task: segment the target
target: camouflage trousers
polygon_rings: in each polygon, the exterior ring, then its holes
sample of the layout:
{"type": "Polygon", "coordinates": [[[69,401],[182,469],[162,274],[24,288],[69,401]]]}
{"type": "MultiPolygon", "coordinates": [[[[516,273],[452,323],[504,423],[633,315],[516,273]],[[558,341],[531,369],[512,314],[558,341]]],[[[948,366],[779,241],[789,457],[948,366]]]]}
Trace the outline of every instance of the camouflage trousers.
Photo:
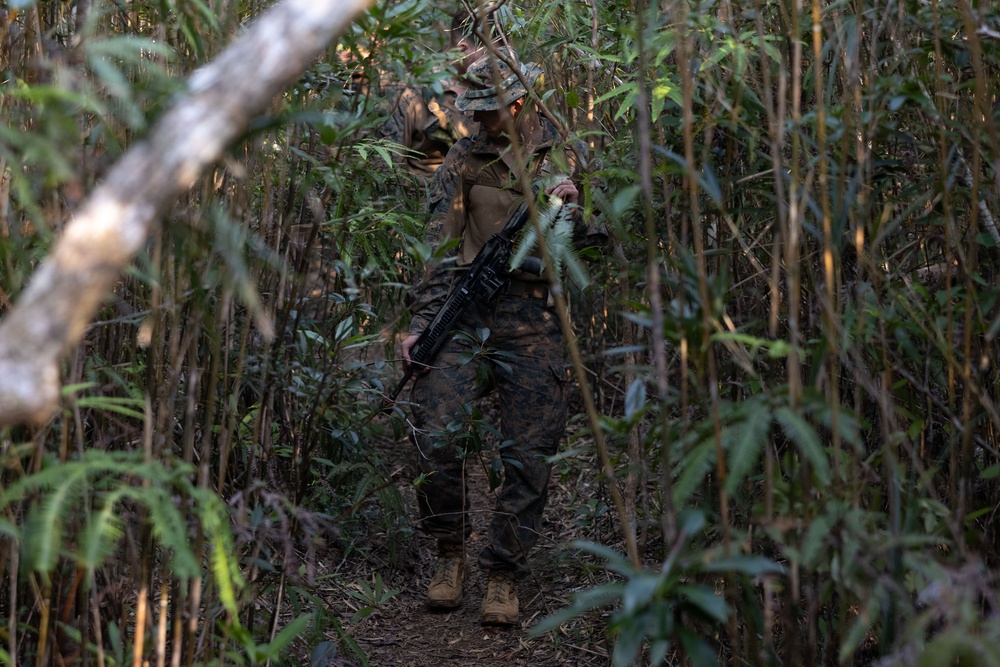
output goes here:
{"type": "Polygon", "coordinates": [[[567,419],[564,341],[556,312],[542,299],[503,295],[489,312],[467,313],[461,329],[469,336],[457,336],[446,343],[430,371],[418,377],[412,389],[415,429],[413,438],[419,450],[419,468],[425,476],[417,491],[421,529],[443,544],[462,544],[471,532],[465,465],[469,447],[463,445],[461,424],[467,419],[469,402],[495,391],[499,400],[499,430],[502,435],[503,483],[497,495],[496,509],[490,523],[489,543],[478,556],[483,569],[527,570],[527,554],[539,537],[551,469],[547,458],[554,454],[563,435],[567,419]],[[478,347],[475,341],[483,327],[490,329],[484,345],[478,347]]]}

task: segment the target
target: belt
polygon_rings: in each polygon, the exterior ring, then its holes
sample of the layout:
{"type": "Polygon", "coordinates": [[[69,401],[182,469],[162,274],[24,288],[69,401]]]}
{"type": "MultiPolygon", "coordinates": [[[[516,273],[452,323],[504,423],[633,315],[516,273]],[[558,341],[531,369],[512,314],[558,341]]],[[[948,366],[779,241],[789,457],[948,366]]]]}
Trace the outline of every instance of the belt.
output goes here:
{"type": "Polygon", "coordinates": [[[545,283],[537,282],[529,282],[518,280],[511,280],[507,289],[506,294],[524,298],[530,298],[547,300],[549,293],[548,287],[545,283]]]}

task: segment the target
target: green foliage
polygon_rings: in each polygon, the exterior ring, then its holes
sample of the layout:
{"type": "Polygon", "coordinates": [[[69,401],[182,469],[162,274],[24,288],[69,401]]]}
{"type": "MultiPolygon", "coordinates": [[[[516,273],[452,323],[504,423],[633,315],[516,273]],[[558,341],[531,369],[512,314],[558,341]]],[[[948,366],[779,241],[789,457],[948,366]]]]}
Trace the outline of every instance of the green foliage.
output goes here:
{"type": "MultiPolygon", "coordinates": [[[[553,262],[553,275],[560,276],[566,275],[579,289],[585,289],[590,283],[589,277],[578,258],[573,245],[573,233],[571,213],[558,198],[546,205],[539,207],[538,229],[533,225],[526,228],[522,234],[510,262],[510,267],[520,267],[531,252],[537,253],[540,246],[539,231],[544,239],[545,248],[553,262]]],[[[540,186],[540,191],[553,186],[566,179],[565,175],[555,175],[540,186]]]]}
{"type": "Polygon", "coordinates": [[[717,584],[725,577],[739,576],[747,579],[783,573],[781,566],[765,558],[744,556],[718,558],[718,554],[693,548],[687,540],[703,530],[706,517],[694,510],[682,516],[681,534],[668,559],[658,571],[637,568],[616,552],[602,545],[580,542],[572,544],[574,548],[605,560],[607,568],[617,576],[613,581],[575,595],[571,606],[542,620],[530,631],[535,636],[554,630],[571,619],[598,607],[611,606],[617,607],[609,622],[609,631],[614,632],[614,651],[611,664],[618,667],[634,664],[644,644],[648,642],[648,661],[653,665],[663,664],[672,648],[682,647],[692,664],[702,667],[719,664],[718,652],[709,639],[721,629],[734,611],[717,592],[717,584]]]}
{"type": "Polygon", "coordinates": [[[373,584],[369,585],[366,581],[360,580],[356,581],[348,594],[363,604],[351,618],[351,623],[356,623],[370,616],[379,606],[383,605],[400,592],[396,589],[384,589],[381,574],[376,573],[373,584]]]}
{"type": "MultiPolygon", "coordinates": [[[[505,3],[501,23],[523,57],[545,64],[548,109],[598,156],[601,168],[585,176],[584,209],[613,235],[609,248],[578,264],[564,235],[547,234],[549,249],[575,275],[573,313],[599,412],[620,486],[636,485],[618,527],[641,533],[643,562],[633,565],[604,544],[576,544],[576,556],[612,575],[539,626],[540,633],[609,605],[614,664],[662,663],[680,652],[698,666],[744,659],[753,664],[995,664],[998,626],[969,580],[964,561],[995,565],[1000,534],[993,519],[996,485],[997,247],[997,87],[1000,53],[995,6],[905,1],[892,5],[820,3],[815,33],[811,6],[707,2],[663,4],[505,3]]],[[[165,229],[122,279],[65,369],[64,410],[51,425],[2,433],[2,544],[20,550],[21,576],[15,597],[0,596],[0,606],[50,597],[33,591],[39,581],[80,620],[58,626],[80,649],[119,665],[131,661],[136,638],[124,615],[102,618],[103,646],[90,633],[90,600],[68,594],[77,571],[90,593],[110,581],[170,583],[172,613],[186,614],[191,582],[202,580],[203,609],[219,615],[198,649],[238,664],[315,662],[342,654],[366,664],[362,649],[316,595],[310,567],[324,548],[345,558],[383,548],[370,535],[389,534],[390,563],[409,537],[404,504],[377,446],[405,435],[405,417],[369,418],[398,371],[393,336],[408,325],[402,290],[438,250],[423,242],[423,187],[396,167],[401,151],[377,133],[400,81],[439,92],[455,57],[443,51],[445,7],[422,0],[378,4],[288,91],[239,147],[171,212],[165,229]],[[294,610],[272,639],[266,617],[289,600],[294,610]]],[[[217,53],[260,10],[260,4],[167,1],[100,5],[84,15],[81,3],[7,3],[0,58],[0,312],[8,312],[60,227],[117,157],[146,132],[195,68],[217,53]]],[[[508,444],[480,408],[471,405],[449,428],[468,452],[501,451],[485,472],[496,486],[508,444]]],[[[608,498],[588,498],[577,509],[577,529],[594,538],[619,509],[608,498]]],[[[483,330],[467,337],[469,362],[484,374],[508,363],[483,330]]],[[[353,588],[365,616],[393,598],[378,576],[353,588]]],[[[35,660],[43,628],[31,628],[9,663],[35,660]]]]}
{"type": "Polygon", "coordinates": [[[13,531],[21,543],[23,560],[34,571],[47,578],[55,570],[59,557],[74,554],[79,566],[92,573],[114,553],[123,535],[123,508],[141,509],[148,513],[154,536],[165,553],[170,555],[169,567],[178,576],[187,579],[201,574],[201,555],[194,553],[188,535],[188,523],[174,498],[176,493],[189,498],[202,530],[212,536],[211,560],[223,603],[233,613],[236,609],[235,593],[243,578],[231,562],[232,542],[228,527],[228,512],[218,496],[191,485],[194,468],[182,464],[168,465],[164,462],[144,462],[141,452],[89,451],[79,460],[62,463],[51,461],[37,473],[23,477],[7,487],[0,498],[0,508],[12,513],[14,507],[34,498],[39,500],[27,503],[23,530],[13,531]]]}
{"type": "Polygon", "coordinates": [[[310,620],[309,615],[301,615],[292,620],[276,633],[272,640],[263,644],[258,644],[247,630],[237,625],[228,629],[228,633],[238,641],[242,649],[242,653],[230,650],[228,657],[234,664],[254,666],[271,663],[286,664],[281,660],[287,651],[289,644],[306,630],[310,620]]]}

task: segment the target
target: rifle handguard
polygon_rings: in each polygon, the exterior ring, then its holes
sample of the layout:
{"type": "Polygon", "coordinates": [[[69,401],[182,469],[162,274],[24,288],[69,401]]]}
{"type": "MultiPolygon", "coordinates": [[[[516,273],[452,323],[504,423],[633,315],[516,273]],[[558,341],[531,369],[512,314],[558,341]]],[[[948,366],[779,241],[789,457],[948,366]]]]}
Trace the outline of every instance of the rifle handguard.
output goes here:
{"type": "MultiPolygon", "coordinates": [[[[510,282],[509,262],[513,253],[514,238],[530,217],[527,202],[522,202],[501,231],[492,235],[479,251],[467,270],[455,286],[429,326],[422,331],[411,350],[411,362],[403,376],[390,393],[384,397],[381,412],[389,412],[395,404],[396,398],[417,370],[430,366],[445,343],[448,333],[453,329],[471,303],[492,303],[510,282]]],[[[539,258],[529,257],[520,265],[519,270],[541,276],[544,268],[539,258]]],[[[533,188],[532,195],[537,194],[533,188]]]]}

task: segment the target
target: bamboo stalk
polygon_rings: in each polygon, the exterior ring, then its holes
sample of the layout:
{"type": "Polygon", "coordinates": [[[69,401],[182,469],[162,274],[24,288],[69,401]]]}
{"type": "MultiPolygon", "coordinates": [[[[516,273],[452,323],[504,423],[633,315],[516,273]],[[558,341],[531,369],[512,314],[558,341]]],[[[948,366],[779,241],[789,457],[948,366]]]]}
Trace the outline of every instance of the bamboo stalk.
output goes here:
{"type": "Polygon", "coordinates": [[[157,624],[156,643],[155,647],[156,663],[157,667],[165,667],[166,662],[166,658],[169,598],[170,573],[163,567],[161,571],[160,594],[157,624]]]}
{"type": "MultiPolygon", "coordinates": [[[[647,295],[650,309],[652,352],[660,429],[661,465],[663,465],[662,520],[666,530],[664,538],[668,544],[677,537],[677,524],[672,495],[670,457],[667,362],[663,327],[664,317],[661,276],[660,235],[656,228],[653,207],[653,181],[652,140],[649,87],[646,74],[648,67],[644,35],[646,31],[645,18],[648,11],[645,1],[641,0],[637,5],[638,27],[637,31],[639,98],[636,105],[639,160],[639,176],[645,234],[647,285],[647,295]]],[[[628,449],[633,466],[644,466],[642,451],[636,439],[628,449]]],[[[638,481],[634,478],[627,487],[632,506],[626,503],[626,511],[635,517],[635,485],[638,481]]]]}
{"type": "Polygon", "coordinates": [[[4,544],[7,550],[10,563],[8,573],[8,586],[9,604],[7,630],[7,641],[8,653],[12,661],[16,664],[20,664],[18,648],[18,618],[17,613],[18,607],[19,573],[19,550],[13,540],[4,540],[4,544]]]}
{"type": "Polygon", "coordinates": [[[823,245],[822,254],[824,285],[821,295],[829,377],[826,383],[830,409],[830,426],[833,449],[834,468],[837,479],[846,479],[845,471],[841,471],[840,393],[839,338],[840,334],[838,297],[839,285],[835,269],[836,243],[833,237],[828,168],[825,93],[823,82],[822,56],[824,41],[820,0],[812,0],[812,21],[814,88],[816,116],[816,153],[819,164],[818,195],[821,204],[823,245]]]}
{"type": "Polygon", "coordinates": [[[92,587],[90,593],[90,613],[94,630],[97,659],[97,667],[105,667],[105,659],[103,641],[102,619],[100,613],[96,587],[92,587]]]}

